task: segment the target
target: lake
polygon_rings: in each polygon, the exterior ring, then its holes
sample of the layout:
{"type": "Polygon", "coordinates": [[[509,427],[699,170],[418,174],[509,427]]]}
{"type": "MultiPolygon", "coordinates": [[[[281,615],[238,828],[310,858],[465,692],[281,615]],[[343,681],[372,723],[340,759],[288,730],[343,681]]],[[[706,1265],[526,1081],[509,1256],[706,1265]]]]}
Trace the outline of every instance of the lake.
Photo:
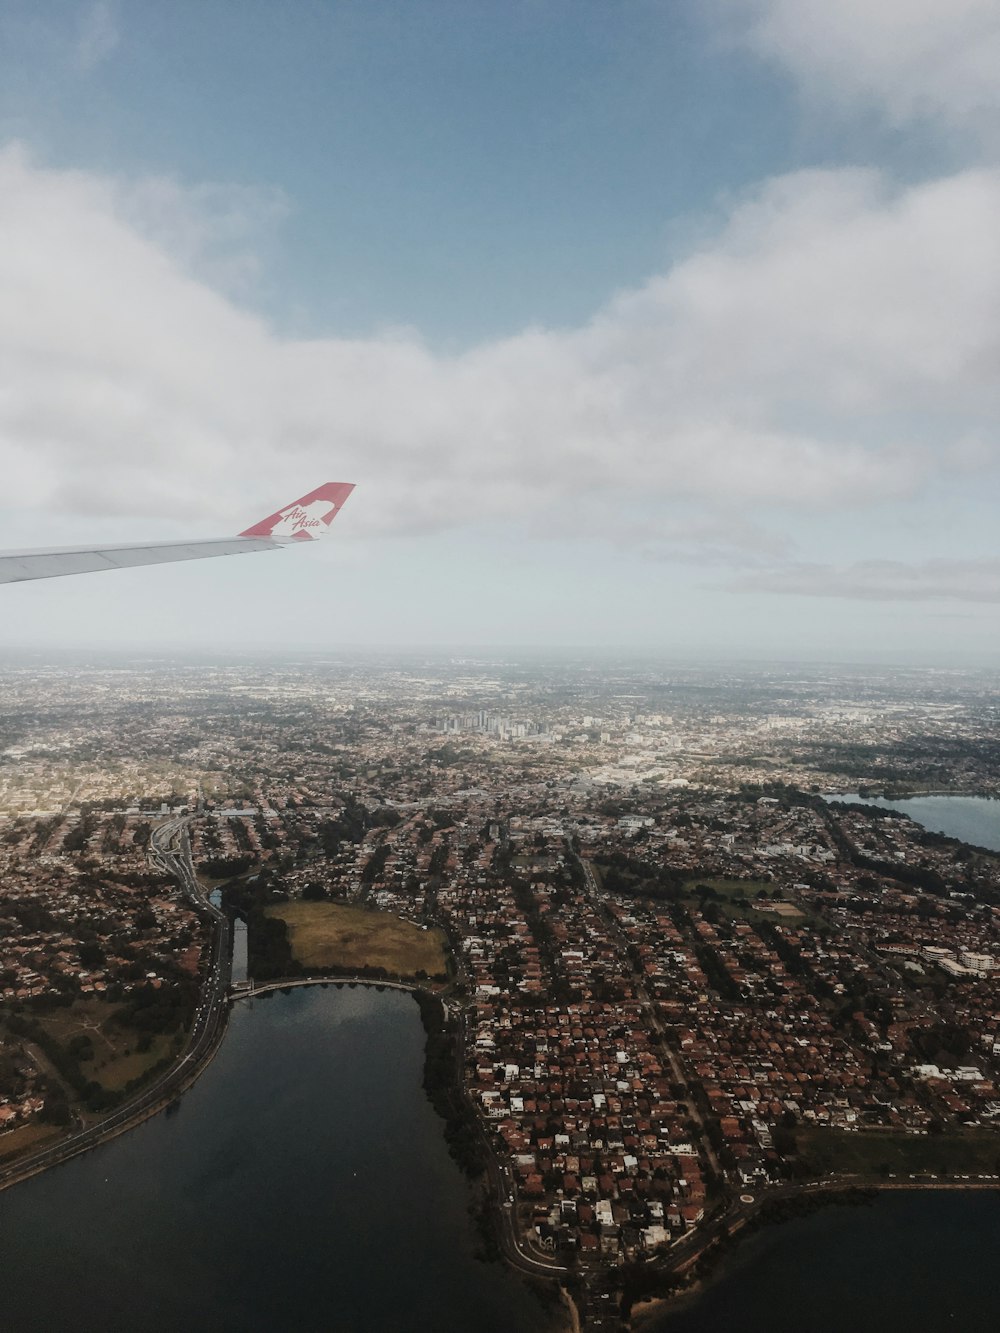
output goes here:
{"type": "Polygon", "coordinates": [[[442,1128],[421,1087],[424,1037],[417,1006],[406,993],[301,988],[237,1005],[218,1057],[180,1103],[117,1140],[0,1194],[0,1329],[14,1333],[70,1328],[84,1332],[186,1330],[322,1330],[326,1333],[511,1333],[542,1333],[550,1320],[534,1295],[505,1266],[477,1261],[468,1184],[447,1152],[442,1128]]]}
{"type": "Polygon", "coordinates": [[[647,1325],[658,1333],[713,1333],[732,1328],[744,1333],[921,1333],[995,1333],[1000,1326],[1000,1288],[995,1277],[996,1252],[1000,1239],[1000,1192],[937,1192],[881,1194],[871,1205],[829,1207],[809,1217],[766,1228],[740,1244],[704,1292],[647,1325]]]}
{"type": "Polygon", "coordinates": [[[899,810],[930,831],[942,833],[980,847],[1000,851],[1000,800],[963,796],[928,796],[897,800],[878,798],[861,799],[856,793],[826,797],[827,800],[839,800],[899,810]]]}

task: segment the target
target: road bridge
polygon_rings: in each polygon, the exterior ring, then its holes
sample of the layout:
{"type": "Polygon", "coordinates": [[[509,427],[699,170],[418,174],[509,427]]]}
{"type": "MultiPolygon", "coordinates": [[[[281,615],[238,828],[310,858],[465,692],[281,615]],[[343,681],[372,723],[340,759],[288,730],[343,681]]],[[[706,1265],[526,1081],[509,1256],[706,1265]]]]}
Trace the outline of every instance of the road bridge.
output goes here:
{"type": "MultiPolygon", "coordinates": [[[[246,998],[252,999],[263,994],[295,987],[321,985],[356,985],[401,991],[411,993],[422,992],[433,995],[437,993],[415,983],[353,975],[341,976],[320,975],[316,976],[291,978],[260,983],[251,980],[234,983],[229,987],[228,998],[231,1003],[246,998]]],[[[448,1008],[447,1001],[441,999],[447,1013],[448,1008]]]]}

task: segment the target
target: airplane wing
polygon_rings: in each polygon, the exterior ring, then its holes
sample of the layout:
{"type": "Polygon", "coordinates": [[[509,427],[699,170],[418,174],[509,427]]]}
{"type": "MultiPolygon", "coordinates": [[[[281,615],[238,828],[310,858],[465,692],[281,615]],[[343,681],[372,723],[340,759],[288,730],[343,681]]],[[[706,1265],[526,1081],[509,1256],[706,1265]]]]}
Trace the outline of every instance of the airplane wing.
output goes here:
{"type": "Polygon", "coordinates": [[[354,488],[352,483],[326,483],[235,536],[205,540],[58,548],[0,552],[0,584],[119,568],[278,549],[325,535],[331,523],[354,488]]]}

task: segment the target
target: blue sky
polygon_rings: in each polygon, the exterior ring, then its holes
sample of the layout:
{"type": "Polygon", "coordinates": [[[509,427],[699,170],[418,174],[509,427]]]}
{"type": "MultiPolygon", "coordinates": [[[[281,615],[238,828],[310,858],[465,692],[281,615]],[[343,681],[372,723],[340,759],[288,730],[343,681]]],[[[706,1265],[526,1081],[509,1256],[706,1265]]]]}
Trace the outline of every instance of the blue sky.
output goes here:
{"type": "Polygon", "coordinates": [[[997,646],[997,353],[1000,347],[999,3],[990,0],[734,0],[333,3],[329,0],[61,3],[4,2],[0,11],[0,445],[5,467],[4,546],[228,532],[326,478],[360,483],[325,549],[9,589],[17,642],[269,643],[276,627],[295,646],[377,643],[611,645],[691,655],[995,661],[997,646]]]}
{"type": "Polygon", "coordinates": [[[286,211],[258,297],[276,320],[362,334],[386,325],[410,325],[448,346],[544,324],[579,324],[614,291],[640,283],[685,242],[685,220],[716,207],[719,194],[808,160],[790,86],[726,49],[694,6],[566,2],[343,4],[304,0],[286,6],[265,0],[85,6],[7,6],[4,129],[42,147],[49,163],[136,175],[163,173],[193,183],[215,181],[280,191],[286,211]],[[117,45],[92,66],[75,56],[88,13],[103,12],[117,45]]]}

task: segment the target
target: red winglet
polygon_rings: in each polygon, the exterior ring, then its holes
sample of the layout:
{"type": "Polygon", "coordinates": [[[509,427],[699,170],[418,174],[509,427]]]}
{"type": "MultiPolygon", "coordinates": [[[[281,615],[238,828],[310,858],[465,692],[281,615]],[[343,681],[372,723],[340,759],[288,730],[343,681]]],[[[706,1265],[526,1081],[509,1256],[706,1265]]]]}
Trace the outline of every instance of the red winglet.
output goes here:
{"type": "Polygon", "coordinates": [[[310,540],[323,536],[354,488],[354,484],[330,482],[324,484],[240,533],[240,537],[273,539],[277,541],[296,540],[310,540]]]}

